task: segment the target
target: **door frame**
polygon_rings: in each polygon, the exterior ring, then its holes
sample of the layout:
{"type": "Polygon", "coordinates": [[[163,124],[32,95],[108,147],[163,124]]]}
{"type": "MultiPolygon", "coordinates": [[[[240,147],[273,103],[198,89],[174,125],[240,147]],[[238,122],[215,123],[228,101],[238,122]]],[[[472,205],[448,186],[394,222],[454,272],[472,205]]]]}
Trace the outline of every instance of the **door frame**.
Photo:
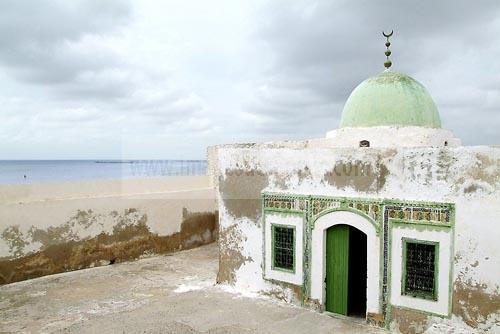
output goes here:
{"type": "Polygon", "coordinates": [[[380,245],[380,238],[377,232],[376,223],[368,217],[346,210],[335,210],[319,217],[314,223],[312,233],[311,256],[311,298],[318,300],[319,304],[324,306],[326,299],[326,286],[325,282],[326,268],[326,233],[327,229],[335,225],[343,224],[353,226],[365,234],[367,238],[367,289],[366,294],[367,298],[366,307],[366,312],[379,313],[381,308],[380,301],[381,296],[380,285],[380,262],[381,258],[380,245]]]}

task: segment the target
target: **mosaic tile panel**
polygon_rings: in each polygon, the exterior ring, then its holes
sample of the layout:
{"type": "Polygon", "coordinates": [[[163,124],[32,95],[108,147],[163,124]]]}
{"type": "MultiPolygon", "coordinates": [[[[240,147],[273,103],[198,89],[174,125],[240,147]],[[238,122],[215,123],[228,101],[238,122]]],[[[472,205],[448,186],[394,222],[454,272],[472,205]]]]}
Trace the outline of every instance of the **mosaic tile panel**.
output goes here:
{"type": "Polygon", "coordinates": [[[382,292],[381,305],[383,317],[387,319],[388,305],[388,297],[389,243],[389,226],[391,222],[411,224],[428,224],[452,228],[454,216],[454,205],[449,203],[403,201],[388,199],[375,199],[302,195],[278,193],[263,193],[263,210],[279,211],[302,212],[306,218],[306,224],[304,224],[304,283],[302,287],[304,298],[310,298],[310,274],[311,252],[312,232],[315,220],[326,213],[337,210],[343,210],[358,212],[371,218],[382,234],[381,240],[382,244],[382,267],[381,271],[382,281],[381,288],[382,292]]]}

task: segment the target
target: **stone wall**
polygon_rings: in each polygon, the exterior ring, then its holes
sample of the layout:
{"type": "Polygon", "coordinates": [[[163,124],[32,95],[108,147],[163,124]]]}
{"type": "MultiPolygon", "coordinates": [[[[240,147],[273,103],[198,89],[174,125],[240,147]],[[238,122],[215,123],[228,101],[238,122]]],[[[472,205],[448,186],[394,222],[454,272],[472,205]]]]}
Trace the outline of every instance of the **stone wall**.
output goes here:
{"type": "Polygon", "coordinates": [[[463,147],[380,149],[372,148],[358,149],[326,148],[323,141],[307,141],[288,144],[262,144],[244,147],[238,146],[218,147],[218,183],[217,193],[220,217],[220,264],[218,281],[235,285],[243,289],[258,291],[291,301],[300,301],[300,287],[264,280],[262,274],[263,256],[261,192],[283,192],[295,194],[338,196],[363,198],[398,199],[410,201],[428,201],[454,203],[456,207],[452,286],[452,312],[448,318],[437,317],[430,314],[394,307],[391,326],[404,332],[420,332],[432,326],[446,325],[453,326],[467,326],[486,330],[499,327],[500,318],[500,251],[498,221],[500,214],[500,147],[463,147]]]}
{"type": "Polygon", "coordinates": [[[50,274],[110,264],[152,254],[158,254],[190,248],[215,241],[218,231],[214,194],[207,177],[173,177],[169,178],[116,181],[105,181],[81,183],[62,183],[9,186],[0,186],[0,284],[8,283],[50,274]]]}

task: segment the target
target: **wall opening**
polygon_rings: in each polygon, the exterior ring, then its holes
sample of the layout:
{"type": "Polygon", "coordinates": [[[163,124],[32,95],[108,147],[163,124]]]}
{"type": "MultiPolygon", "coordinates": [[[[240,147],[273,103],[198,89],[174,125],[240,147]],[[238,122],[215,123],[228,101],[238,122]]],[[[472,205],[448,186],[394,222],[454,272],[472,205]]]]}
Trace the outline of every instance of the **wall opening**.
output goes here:
{"type": "Polygon", "coordinates": [[[366,237],[366,251],[364,256],[366,263],[366,313],[382,314],[381,302],[381,287],[380,283],[381,277],[380,262],[381,256],[380,239],[377,233],[377,227],[375,223],[369,219],[351,211],[338,210],[324,214],[315,220],[312,235],[311,253],[312,257],[310,278],[311,280],[311,298],[317,299],[322,306],[326,304],[326,277],[328,268],[326,259],[328,230],[332,227],[338,225],[346,225],[354,227],[363,233],[366,237]]]}
{"type": "Polygon", "coordinates": [[[278,270],[282,270],[294,272],[295,270],[295,259],[294,255],[295,251],[295,227],[291,226],[286,226],[274,224],[272,226],[272,240],[273,244],[272,253],[272,269],[278,270]]]}
{"type": "Polygon", "coordinates": [[[367,237],[363,232],[349,225],[339,224],[331,227],[327,230],[326,251],[326,300],[325,307],[327,311],[344,315],[365,317],[366,313],[367,269],[367,237]]]}
{"type": "Polygon", "coordinates": [[[403,238],[403,267],[402,290],[402,294],[419,298],[437,300],[437,296],[436,285],[437,281],[436,276],[438,268],[437,259],[438,248],[438,243],[434,242],[415,240],[407,238],[403,238]]]}
{"type": "Polygon", "coordinates": [[[365,317],[366,313],[367,268],[367,244],[366,235],[362,232],[354,227],[350,227],[350,238],[349,245],[350,243],[349,256],[349,288],[348,311],[348,315],[365,317]]]}
{"type": "Polygon", "coordinates": [[[367,140],[361,140],[359,144],[359,147],[370,147],[370,142],[367,140]]]}

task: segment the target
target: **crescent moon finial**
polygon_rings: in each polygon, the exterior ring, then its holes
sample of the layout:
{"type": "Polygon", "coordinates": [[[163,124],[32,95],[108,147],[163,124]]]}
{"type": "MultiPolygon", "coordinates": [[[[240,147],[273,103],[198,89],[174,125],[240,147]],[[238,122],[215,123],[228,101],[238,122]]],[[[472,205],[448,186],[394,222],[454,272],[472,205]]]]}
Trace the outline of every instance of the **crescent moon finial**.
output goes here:
{"type": "Polygon", "coordinates": [[[389,48],[391,44],[389,40],[389,38],[393,35],[394,31],[392,29],[391,32],[388,34],[385,33],[385,31],[382,31],[383,36],[386,37],[386,42],[385,44],[387,49],[386,49],[385,53],[386,57],[386,61],[384,62],[384,66],[388,71],[391,66],[392,66],[392,63],[389,57],[391,55],[391,51],[389,48]]]}
{"type": "Polygon", "coordinates": [[[392,36],[394,31],[392,29],[391,32],[388,34],[386,34],[383,30],[382,32],[384,37],[388,38],[392,36]]]}

